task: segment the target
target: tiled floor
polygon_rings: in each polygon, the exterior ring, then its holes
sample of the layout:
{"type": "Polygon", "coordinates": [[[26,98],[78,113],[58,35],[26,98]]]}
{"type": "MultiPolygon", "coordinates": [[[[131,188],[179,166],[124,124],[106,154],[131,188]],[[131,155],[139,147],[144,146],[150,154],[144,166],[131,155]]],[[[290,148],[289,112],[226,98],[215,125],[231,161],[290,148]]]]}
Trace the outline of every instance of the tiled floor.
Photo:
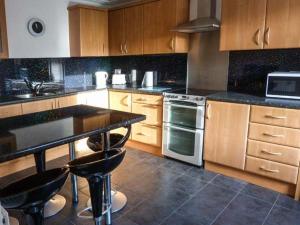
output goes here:
{"type": "MultiPolygon", "coordinates": [[[[122,164],[113,174],[112,178],[113,186],[127,195],[129,204],[120,212],[113,215],[113,225],[119,225],[241,225],[295,225],[300,224],[300,203],[294,201],[290,198],[269,190],[216,174],[172,160],[156,157],[149,154],[134,150],[128,150],[125,160],[122,164]]],[[[80,179],[80,201],[78,205],[72,205],[71,199],[70,182],[67,183],[61,193],[67,198],[67,205],[60,214],[46,220],[46,225],[62,224],[67,225],[92,225],[93,221],[80,219],[76,215],[77,211],[84,208],[89,195],[87,184],[84,180],[80,179]]],[[[8,182],[33,171],[27,170],[8,178],[0,180],[1,187],[8,182]]],[[[49,163],[48,167],[57,167],[65,164],[68,159],[62,158],[49,163]]],[[[19,213],[13,212],[20,219],[24,218],[19,213]]],[[[25,224],[23,220],[21,224],[25,224]]]]}

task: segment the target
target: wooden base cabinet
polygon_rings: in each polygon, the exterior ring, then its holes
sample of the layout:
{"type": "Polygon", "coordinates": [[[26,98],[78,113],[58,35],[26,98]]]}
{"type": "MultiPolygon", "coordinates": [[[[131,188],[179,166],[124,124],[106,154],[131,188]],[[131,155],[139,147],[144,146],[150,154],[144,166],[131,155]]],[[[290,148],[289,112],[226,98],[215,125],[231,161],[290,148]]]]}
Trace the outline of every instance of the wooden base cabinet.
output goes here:
{"type": "Polygon", "coordinates": [[[5,0],[0,0],[0,59],[3,59],[8,58],[9,55],[8,50],[8,45],[7,32],[6,21],[5,4],[5,0]]]}
{"type": "Polygon", "coordinates": [[[22,115],[22,109],[21,104],[12,104],[14,105],[1,106],[0,109],[0,118],[4,118],[16,116],[22,115]]]}
{"type": "Polygon", "coordinates": [[[244,170],[245,166],[247,142],[248,127],[250,111],[250,106],[248,105],[208,101],[207,104],[205,126],[204,151],[204,160],[239,169],[244,170]]]}

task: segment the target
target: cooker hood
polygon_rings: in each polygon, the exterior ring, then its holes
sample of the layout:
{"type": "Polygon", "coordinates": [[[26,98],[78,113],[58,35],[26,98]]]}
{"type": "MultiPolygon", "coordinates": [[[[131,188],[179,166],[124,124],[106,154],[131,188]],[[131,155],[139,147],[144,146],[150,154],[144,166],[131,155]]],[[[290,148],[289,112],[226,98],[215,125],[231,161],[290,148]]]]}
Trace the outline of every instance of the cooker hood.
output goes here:
{"type": "Polygon", "coordinates": [[[197,18],[193,19],[186,23],[178,26],[171,30],[174,31],[185,33],[197,33],[211,31],[219,30],[220,28],[220,20],[216,17],[218,17],[218,9],[220,9],[217,4],[217,0],[193,0],[195,1],[191,1],[190,12],[191,10],[191,14],[190,18],[195,17],[197,18]]]}

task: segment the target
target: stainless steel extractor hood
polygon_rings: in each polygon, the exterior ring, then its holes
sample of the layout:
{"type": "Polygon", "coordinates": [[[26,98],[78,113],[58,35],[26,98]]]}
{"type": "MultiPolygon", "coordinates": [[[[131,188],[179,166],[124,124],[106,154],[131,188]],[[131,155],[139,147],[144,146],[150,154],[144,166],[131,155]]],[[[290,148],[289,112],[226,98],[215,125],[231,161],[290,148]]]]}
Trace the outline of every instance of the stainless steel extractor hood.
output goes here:
{"type": "Polygon", "coordinates": [[[184,24],[182,24],[171,30],[174,31],[186,33],[195,33],[211,31],[219,30],[220,28],[220,22],[219,17],[218,19],[219,14],[218,12],[220,8],[217,4],[217,0],[193,0],[195,1],[191,1],[191,5],[190,8],[191,12],[190,21],[184,24]],[[197,17],[193,20],[192,17],[197,17]]]}

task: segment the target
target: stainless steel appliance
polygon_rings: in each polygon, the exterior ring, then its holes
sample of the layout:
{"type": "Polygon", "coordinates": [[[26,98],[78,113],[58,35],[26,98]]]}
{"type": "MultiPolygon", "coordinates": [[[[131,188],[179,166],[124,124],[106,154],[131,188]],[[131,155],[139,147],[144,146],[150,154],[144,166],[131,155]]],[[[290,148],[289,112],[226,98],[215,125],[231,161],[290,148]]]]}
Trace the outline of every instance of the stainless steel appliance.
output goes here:
{"type": "Polygon", "coordinates": [[[300,72],[276,72],[268,74],[266,92],[266,96],[269,97],[279,98],[292,99],[300,99],[300,72]]]}
{"type": "Polygon", "coordinates": [[[180,94],[166,93],[164,96],[163,130],[163,155],[180,160],[199,166],[202,166],[203,162],[202,158],[203,146],[204,119],[205,111],[205,97],[196,96],[192,95],[180,94]]]}

